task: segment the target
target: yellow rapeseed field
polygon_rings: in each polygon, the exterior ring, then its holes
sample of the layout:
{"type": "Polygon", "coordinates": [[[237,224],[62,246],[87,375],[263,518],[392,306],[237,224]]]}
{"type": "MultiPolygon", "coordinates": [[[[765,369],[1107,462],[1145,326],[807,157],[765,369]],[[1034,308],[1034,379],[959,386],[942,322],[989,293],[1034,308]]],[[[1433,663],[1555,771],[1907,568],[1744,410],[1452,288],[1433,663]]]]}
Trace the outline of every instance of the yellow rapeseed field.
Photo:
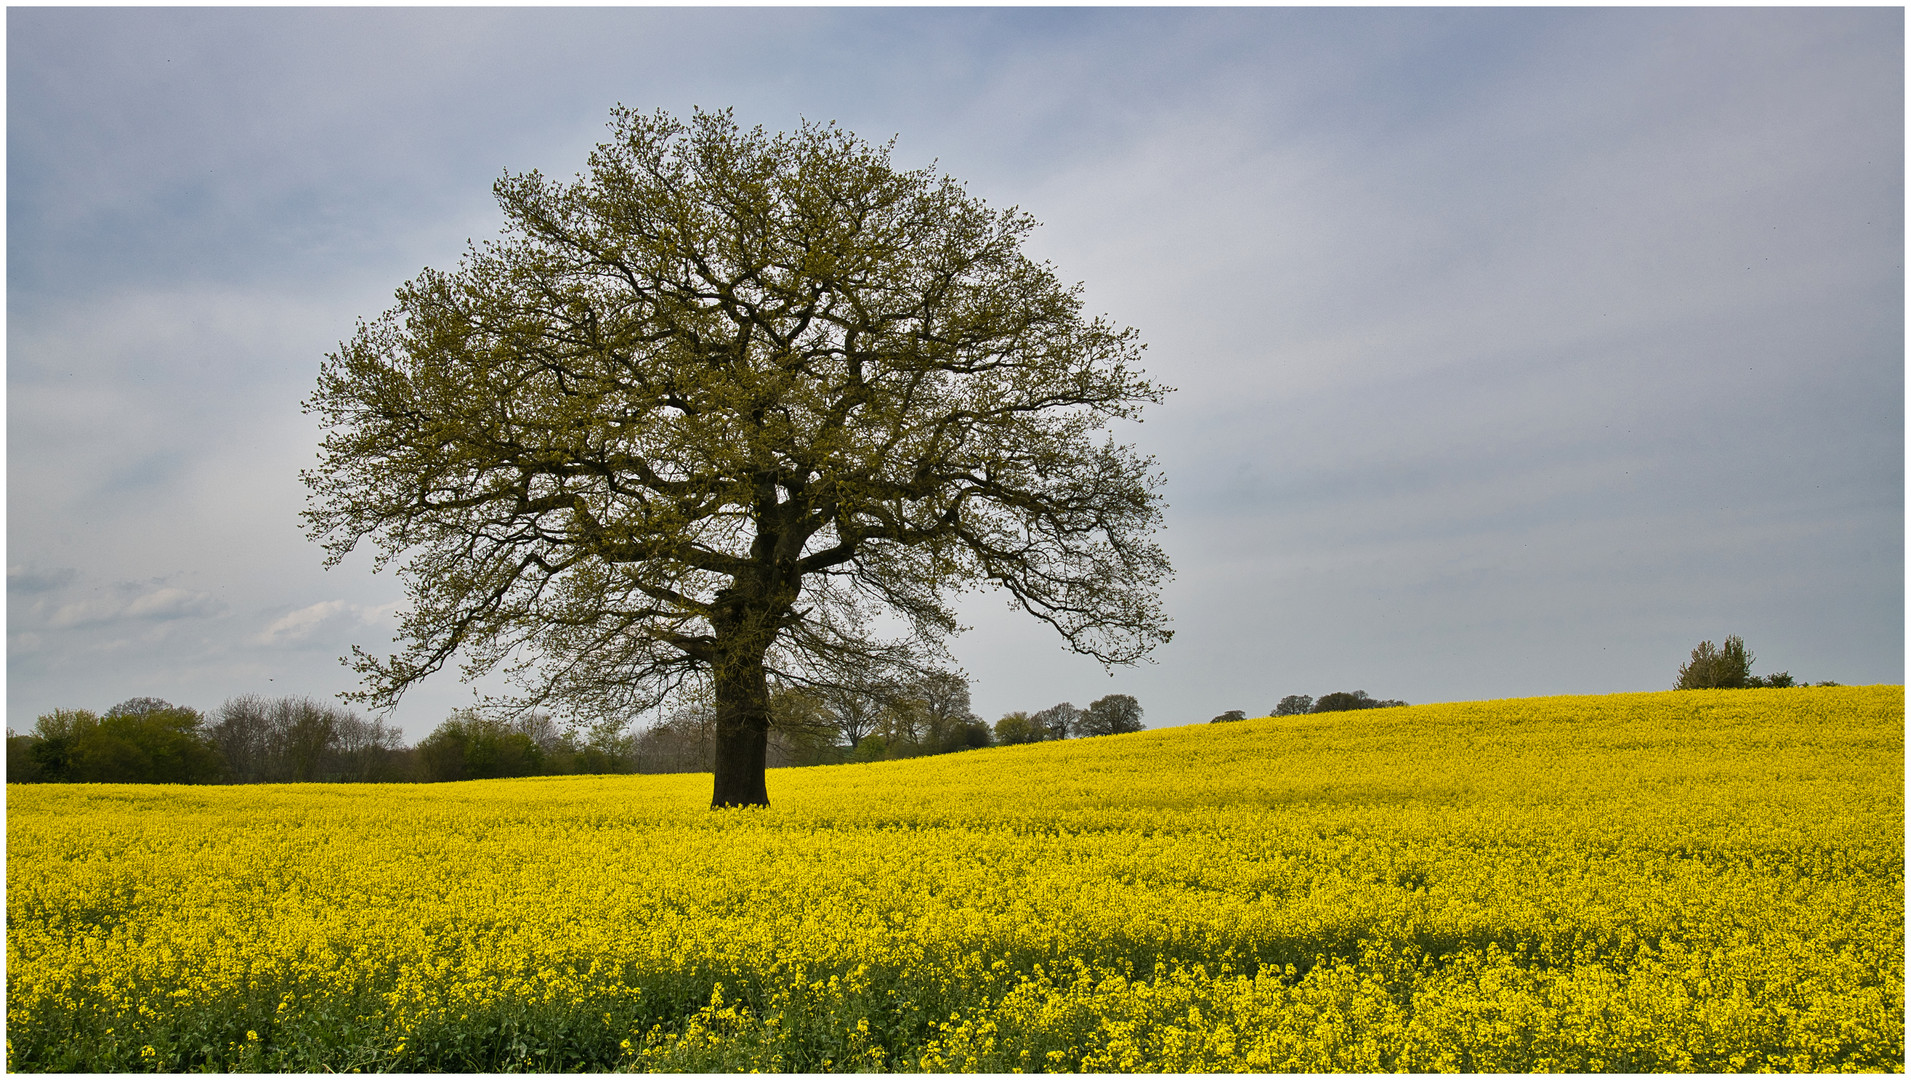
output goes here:
{"type": "Polygon", "coordinates": [[[1668,692],[1447,704],[1207,725],[894,762],[772,771],[770,810],[710,812],[708,775],[547,778],[423,786],[9,786],[7,794],[7,1061],[12,1070],[506,1070],[511,1069],[1024,1071],[1902,1070],[1904,1059],[1904,701],[1902,687],[1668,692]]]}

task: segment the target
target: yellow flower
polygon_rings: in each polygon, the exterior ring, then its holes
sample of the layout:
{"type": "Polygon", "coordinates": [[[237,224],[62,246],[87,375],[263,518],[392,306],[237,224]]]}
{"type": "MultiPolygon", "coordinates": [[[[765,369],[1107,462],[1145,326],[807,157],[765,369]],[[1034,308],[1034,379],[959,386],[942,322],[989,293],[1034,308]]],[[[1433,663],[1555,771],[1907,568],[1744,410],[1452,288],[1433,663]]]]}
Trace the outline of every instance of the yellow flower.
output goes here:
{"type": "MultiPolygon", "coordinates": [[[[579,1023],[633,1024],[623,1063],[688,1072],[796,1069],[799,1040],[822,1024],[857,1043],[845,1067],[1118,1071],[1677,1071],[1889,1069],[1902,1063],[1903,695],[1896,687],[1626,694],[1478,702],[1275,718],[769,774],[776,806],[760,815],[711,815],[705,775],[555,777],[449,785],[293,785],[175,789],[104,785],[13,785],[7,793],[9,1064],[22,1072],[79,1019],[125,1027],[129,1046],[178,1022],[174,1004],[278,999],[277,1019],[378,1001],[386,1032],[469,1029],[516,1007],[570,1009],[579,1023]],[[919,1045],[870,1045],[900,1017],[942,1017],[919,1045]]],[[[222,1068],[262,1041],[251,1031],[222,1068]]]]}

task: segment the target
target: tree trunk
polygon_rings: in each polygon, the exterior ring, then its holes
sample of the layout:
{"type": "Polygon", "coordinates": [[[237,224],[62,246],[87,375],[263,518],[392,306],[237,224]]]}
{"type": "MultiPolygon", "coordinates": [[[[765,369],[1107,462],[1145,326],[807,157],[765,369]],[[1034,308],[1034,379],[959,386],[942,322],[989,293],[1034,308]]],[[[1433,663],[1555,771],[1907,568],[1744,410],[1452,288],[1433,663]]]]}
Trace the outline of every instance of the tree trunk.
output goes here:
{"type": "Polygon", "coordinates": [[[765,780],[767,741],[770,724],[768,686],[761,655],[751,658],[732,658],[715,672],[716,720],[713,767],[714,777],[713,808],[769,805],[765,780]]]}

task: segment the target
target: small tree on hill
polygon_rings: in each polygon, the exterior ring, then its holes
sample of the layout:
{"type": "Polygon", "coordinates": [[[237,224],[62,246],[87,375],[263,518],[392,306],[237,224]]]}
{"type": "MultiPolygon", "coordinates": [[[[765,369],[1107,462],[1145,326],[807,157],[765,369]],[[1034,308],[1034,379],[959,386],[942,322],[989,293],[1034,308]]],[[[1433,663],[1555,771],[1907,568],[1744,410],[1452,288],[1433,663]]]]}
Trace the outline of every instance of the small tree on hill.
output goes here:
{"type": "MultiPolygon", "coordinates": [[[[1752,676],[1751,668],[1755,658],[1746,648],[1742,640],[1735,635],[1727,637],[1722,646],[1704,640],[1693,649],[1689,661],[1680,667],[1674,689],[1727,688],[1785,688],[1800,685],[1788,672],[1783,671],[1763,676],[1752,676]]],[[[1816,685],[1837,685],[1833,683],[1820,683],[1816,685]]]]}
{"type": "Polygon", "coordinates": [[[1006,714],[996,721],[993,728],[995,741],[998,745],[1014,745],[1042,741],[1043,734],[1040,728],[1028,713],[1023,711],[1015,711],[1006,714]]]}
{"type": "Polygon", "coordinates": [[[888,756],[895,757],[943,753],[988,745],[992,740],[989,728],[973,715],[968,680],[958,672],[929,669],[894,685],[883,703],[882,728],[888,756]]]}
{"type": "Polygon", "coordinates": [[[1289,695],[1282,698],[1270,714],[1274,716],[1289,716],[1305,714],[1313,711],[1314,699],[1309,695],[1289,695]]]}
{"type": "Polygon", "coordinates": [[[1064,702],[1031,715],[1031,720],[1042,733],[1042,738],[1046,741],[1064,740],[1078,734],[1082,712],[1070,703],[1064,702]]]}
{"type": "Polygon", "coordinates": [[[1680,667],[1674,689],[1727,688],[1745,688],[1752,679],[1750,671],[1754,657],[1746,648],[1742,639],[1734,635],[1726,638],[1723,645],[1719,646],[1708,640],[1700,642],[1692,651],[1689,661],[1680,667]]]}
{"type": "Polygon", "coordinates": [[[1134,696],[1123,694],[1111,694],[1094,701],[1083,713],[1079,723],[1082,736],[1097,736],[1138,732],[1143,730],[1142,708],[1134,696]]]}

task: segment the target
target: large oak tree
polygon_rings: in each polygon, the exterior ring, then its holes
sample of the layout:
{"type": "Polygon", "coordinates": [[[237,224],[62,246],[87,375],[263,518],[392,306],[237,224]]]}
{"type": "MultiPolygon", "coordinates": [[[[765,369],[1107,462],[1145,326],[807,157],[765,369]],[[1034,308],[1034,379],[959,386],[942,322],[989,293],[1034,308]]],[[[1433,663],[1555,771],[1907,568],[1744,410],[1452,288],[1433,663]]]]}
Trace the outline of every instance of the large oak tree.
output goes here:
{"type": "Polygon", "coordinates": [[[713,692],[717,712],[714,806],[767,804],[764,769],[772,684],[827,684],[934,655],[957,626],[950,603],[964,589],[991,584],[1058,631],[1069,647],[1110,664],[1135,662],[1170,635],[1157,595],[1170,566],[1153,537],[1161,522],[1158,473],[1107,429],[1165,392],[1142,377],[1136,331],[1082,316],[1081,296],[1021,250],[1035,222],[1017,210],[995,211],[932,169],[898,171],[889,153],[831,125],[806,124],[792,135],[740,129],[727,112],[676,119],[618,109],[586,172],[569,184],[508,172],[493,188],[508,221],[499,239],[470,249],[453,272],[426,270],[397,291],[397,305],[328,355],[308,407],[326,428],[305,519],[333,565],[363,541],[400,569],[410,598],[391,657],[353,650],[362,700],[383,706],[456,657],[467,679],[503,667],[522,690],[518,706],[562,707],[575,716],[629,715],[690,687],[713,692]]]}

